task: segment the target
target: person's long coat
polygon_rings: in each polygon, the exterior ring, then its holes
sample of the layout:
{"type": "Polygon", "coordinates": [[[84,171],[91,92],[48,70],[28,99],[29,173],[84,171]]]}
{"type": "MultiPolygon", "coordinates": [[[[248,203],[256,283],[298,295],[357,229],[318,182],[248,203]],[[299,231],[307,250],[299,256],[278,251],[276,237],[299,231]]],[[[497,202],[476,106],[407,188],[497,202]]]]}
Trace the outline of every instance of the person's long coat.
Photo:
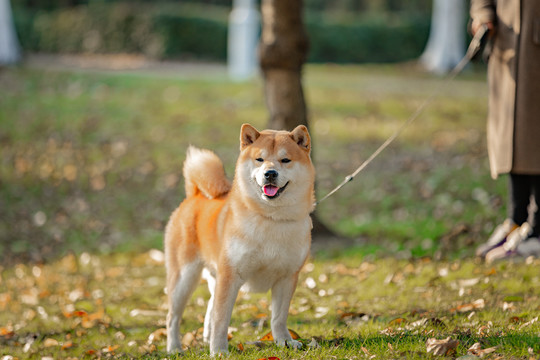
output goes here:
{"type": "Polygon", "coordinates": [[[496,27],[492,50],[488,64],[489,100],[487,131],[488,151],[492,176],[496,178],[499,174],[510,173],[536,175],[540,174],[540,0],[471,0],[471,17],[482,22],[492,21],[496,27]]]}

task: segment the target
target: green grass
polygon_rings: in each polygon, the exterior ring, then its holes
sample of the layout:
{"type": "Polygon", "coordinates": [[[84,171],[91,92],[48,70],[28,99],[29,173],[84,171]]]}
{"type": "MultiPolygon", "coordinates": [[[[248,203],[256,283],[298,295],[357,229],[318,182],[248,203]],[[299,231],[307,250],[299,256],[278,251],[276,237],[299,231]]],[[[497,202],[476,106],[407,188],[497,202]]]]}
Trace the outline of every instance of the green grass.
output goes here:
{"type": "MultiPolygon", "coordinates": [[[[23,67],[3,69],[0,73],[0,279],[0,355],[28,358],[164,357],[165,338],[161,335],[166,313],[163,266],[149,255],[148,249],[162,249],[162,232],[169,215],[183,198],[182,164],[188,144],[214,149],[224,160],[228,174],[232,174],[238,150],[238,129],[244,121],[264,129],[267,117],[261,82],[233,83],[222,75],[84,72],[58,71],[23,67]]],[[[304,271],[292,304],[289,326],[300,334],[306,346],[315,338],[321,348],[292,351],[268,345],[261,349],[249,344],[269,331],[268,323],[259,320],[269,313],[267,295],[240,295],[231,326],[238,329],[229,343],[235,358],[254,359],[276,356],[282,359],[430,358],[425,345],[429,338],[460,340],[454,356],[463,356],[477,341],[483,349],[499,346],[488,358],[539,358],[539,291],[538,262],[502,263],[489,267],[470,258],[475,248],[505,216],[506,179],[490,180],[485,147],[486,86],[483,74],[469,72],[441,90],[441,94],[426,110],[386,151],[340,192],[318,206],[317,215],[334,230],[358,241],[347,249],[323,248],[315,254],[304,271]],[[314,289],[306,285],[308,277],[315,281],[314,289]],[[241,342],[245,351],[236,350],[241,342]]],[[[307,65],[304,83],[309,110],[319,197],[325,194],[369,156],[441,83],[441,79],[423,74],[406,65],[355,66],[307,65]]],[[[201,284],[188,307],[183,332],[193,332],[194,339],[183,359],[208,358],[208,348],[202,345],[199,332],[209,292],[201,284]]]]}
{"type": "MultiPolygon", "coordinates": [[[[530,358],[540,354],[539,296],[538,260],[525,263],[501,263],[489,266],[469,260],[441,262],[424,259],[411,261],[388,259],[367,260],[358,256],[343,255],[330,259],[312,258],[301,273],[299,284],[290,309],[289,327],[299,334],[305,347],[297,351],[280,348],[266,342],[262,349],[250,344],[268,333],[269,297],[265,294],[240,294],[236,304],[231,325],[235,329],[229,344],[233,358],[249,359],[276,356],[282,359],[347,359],[368,358],[373,355],[377,358],[432,358],[427,352],[426,343],[429,338],[459,340],[459,345],[455,350],[455,356],[465,355],[474,343],[480,343],[482,349],[498,346],[491,358],[530,358]],[[314,340],[319,344],[320,348],[312,349],[306,346],[314,340]]],[[[166,297],[163,291],[165,273],[163,264],[151,253],[98,256],[85,253],[79,256],[70,255],[46,265],[20,265],[2,271],[0,292],[0,354],[19,358],[66,357],[165,358],[165,337],[162,331],[165,323],[166,297]]],[[[201,340],[202,321],[209,296],[205,284],[200,284],[186,310],[181,331],[193,335],[183,359],[209,359],[208,350],[201,340]]]]}
{"type": "MultiPolygon", "coordinates": [[[[0,96],[0,214],[0,255],[5,259],[23,259],[46,260],[73,250],[108,253],[112,251],[158,247],[161,241],[161,232],[169,214],[183,197],[181,169],[186,147],[190,144],[215,150],[224,160],[228,173],[232,175],[238,150],[238,129],[245,121],[264,129],[267,116],[261,82],[232,83],[223,74],[214,76],[143,72],[139,73],[73,72],[20,67],[5,69],[0,75],[0,84],[4,90],[0,96]]],[[[432,255],[438,253],[454,256],[470,255],[471,244],[480,243],[504,216],[505,180],[493,181],[489,178],[485,141],[486,89],[484,75],[469,73],[442,88],[441,94],[401,136],[350,184],[318,207],[318,216],[335,231],[408,256],[432,255]],[[450,241],[440,242],[458,226],[466,230],[450,241]]],[[[442,84],[442,79],[425,75],[408,66],[329,66],[307,66],[305,73],[305,86],[313,138],[319,197],[325,194],[363,161],[413,113],[417,106],[442,84]]]]}

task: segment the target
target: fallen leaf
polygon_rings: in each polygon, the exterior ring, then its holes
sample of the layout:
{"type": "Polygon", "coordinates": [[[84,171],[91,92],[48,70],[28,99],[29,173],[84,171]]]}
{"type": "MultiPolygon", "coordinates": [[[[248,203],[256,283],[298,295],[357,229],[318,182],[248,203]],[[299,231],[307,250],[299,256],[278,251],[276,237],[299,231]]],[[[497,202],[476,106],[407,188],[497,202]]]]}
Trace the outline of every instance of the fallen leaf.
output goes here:
{"type": "Polygon", "coordinates": [[[151,333],[148,338],[147,341],[148,344],[153,344],[154,342],[158,342],[165,337],[166,337],[167,333],[166,328],[160,328],[151,333]]]}
{"type": "Polygon", "coordinates": [[[498,347],[498,346],[482,349],[480,343],[475,343],[468,349],[468,353],[477,356],[481,358],[490,353],[495,352],[498,347]]]}
{"type": "Polygon", "coordinates": [[[455,308],[450,310],[452,312],[457,312],[455,311],[462,313],[467,312],[478,309],[483,309],[485,306],[485,300],[483,299],[478,299],[471,303],[464,304],[460,305],[455,308]]]}
{"type": "Polygon", "coordinates": [[[68,318],[75,317],[84,317],[88,316],[88,313],[86,311],[80,310],[75,310],[77,311],[67,312],[63,312],[64,317],[68,318]]]}
{"type": "Polygon", "coordinates": [[[384,329],[379,332],[381,335],[390,336],[394,336],[396,332],[395,331],[392,327],[387,327],[389,328],[384,329]]]}
{"type": "Polygon", "coordinates": [[[58,346],[59,344],[58,340],[50,338],[44,339],[43,346],[47,348],[55,346],[58,346]]]}
{"type": "Polygon", "coordinates": [[[326,307],[317,307],[315,310],[316,312],[314,316],[316,317],[314,318],[321,318],[325,316],[330,310],[330,308],[326,307]]]}
{"type": "Polygon", "coordinates": [[[112,346],[110,345],[102,349],[102,352],[107,353],[114,353],[115,350],[119,348],[119,345],[114,345],[112,346]]]}
{"type": "Polygon", "coordinates": [[[229,341],[233,338],[233,334],[238,331],[238,328],[232,327],[228,327],[228,332],[227,336],[229,341]]]}
{"type": "Polygon", "coordinates": [[[471,287],[476,285],[480,282],[480,278],[473,278],[469,279],[463,279],[458,281],[460,287],[471,287]]]}
{"type": "Polygon", "coordinates": [[[12,338],[15,334],[13,330],[3,327],[1,328],[0,329],[0,336],[5,338],[8,339],[12,338]]]}
{"type": "Polygon", "coordinates": [[[370,315],[360,312],[344,312],[346,313],[341,313],[339,316],[339,320],[343,322],[348,325],[353,325],[353,324],[361,322],[361,321],[366,322],[370,319],[370,315]]]}
{"type": "MultiPolygon", "coordinates": [[[[261,341],[273,341],[274,339],[272,333],[272,331],[271,331],[259,339],[261,341]]],[[[300,337],[294,330],[288,329],[291,336],[293,340],[301,339],[300,338],[300,337]]]]}
{"type": "Polygon", "coordinates": [[[401,325],[407,321],[403,318],[396,318],[392,320],[389,323],[390,326],[397,326],[401,325]]]}
{"type": "Polygon", "coordinates": [[[456,340],[452,340],[449,336],[448,338],[440,340],[433,338],[428,339],[426,343],[427,351],[428,353],[432,353],[433,355],[437,355],[448,356],[454,353],[459,343],[460,342],[456,340]]]}
{"type": "Polygon", "coordinates": [[[182,345],[185,347],[190,347],[193,343],[195,340],[195,335],[191,332],[186,332],[182,338],[182,345]]]}
{"type": "Polygon", "coordinates": [[[528,322],[525,323],[520,326],[519,329],[521,329],[525,327],[529,326],[537,322],[539,318],[540,317],[536,317],[534,318],[528,322]]]}
{"type": "Polygon", "coordinates": [[[406,329],[411,330],[424,326],[428,325],[433,326],[440,328],[446,328],[446,326],[443,321],[437,318],[424,318],[411,323],[405,327],[406,329]]]}
{"type": "Polygon", "coordinates": [[[72,348],[74,346],[73,342],[68,342],[64,343],[61,347],[62,350],[64,350],[72,348]]]}
{"type": "Polygon", "coordinates": [[[514,316],[509,319],[510,324],[511,323],[512,323],[516,324],[521,323],[523,322],[523,318],[516,316],[514,316]]]}
{"type": "Polygon", "coordinates": [[[308,348],[315,349],[320,348],[320,345],[315,338],[312,338],[311,342],[307,345],[308,348]]]}
{"type": "Polygon", "coordinates": [[[509,302],[504,302],[502,307],[503,311],[508,311],[508,310],[512,311],[516,310],[516,308],[514,304],[512,302],[508,303],[509,302]]]}

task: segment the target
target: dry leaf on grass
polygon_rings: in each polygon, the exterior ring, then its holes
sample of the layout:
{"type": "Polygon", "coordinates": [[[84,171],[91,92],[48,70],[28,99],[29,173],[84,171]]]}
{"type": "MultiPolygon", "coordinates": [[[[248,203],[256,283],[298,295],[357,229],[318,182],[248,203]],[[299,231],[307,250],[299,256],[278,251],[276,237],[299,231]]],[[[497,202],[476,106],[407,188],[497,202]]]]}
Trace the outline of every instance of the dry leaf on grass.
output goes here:
{"type": "MultiPolygon", "coordinates": [[[[274,339],[271,331],[259,339],[261,340],[259,341],[273,341],[274,339]]],[[[288,329],[291,336],[293,340],[301,339],[300,338],[300,336],[294,330],[288,329]]]]}
{"type": "Polygon", "coordinates": [[[536,317],[534,318],[528,322],[522,324],[519,328],[520,330],[537,322],[539,318],[540,317],[536,317]]]}
{"type": "Polygon", "coordinates": [[[114,354],[115,350],[117,350],[119,347],[119,345],[110,345],[106,347],[105,347],[101,350],[103,353],[110,354],[114,354]]]}
{"type": "Polygon", "coordinates": [[[165,337],[166,337],[167,331],[166,333],[166,328],[160,328],[151,333],[148,338],[147,341],[148,344],[152,344],[158,342],[165,337]]]}
{"type": "Polygon", "coordinates": [[[464,304],[457,306],[457,307],[450,310],[452,312],[456,312],[463,313],[479,309],[483,309],[485,306],[485,300],[483,299],[478,299],[471,303],[464,304]]]}
{"type": "Polygon", "coordinates": [[[315,338],[312,338],[311,342],[306,346],[311,349],[315,349],[320,348],[320,345],[315,338]]]}
{"type": "Polygon", "coordinates": [[[433,338],[428,339],[426,343],[428,353],[432,353],[434,355],[438,355],[447,356],[453,354],[459,343],[460,342],[456,340],[452,340],[449,336],[448,338],[440,340],[433,338]]]}
{"type": "Polygon", "coordinates": [[[50,338],[48,338],[43,342],[43,346],[46,348],[57,346],[59,346],[59,344],[58,340],[50,338]]]}
{"type": "Polygon", "coordinates": [[[498,346],[482,349],[480,343],[476,343],[468,349],[468,353],[477,356],[481,358],[495,351],[498,347],[498,346]]]}
{"type": "Polygon", "coordinates": [[[1,327],[0,330],[0,337],[2,337],[5,339],[9,339],[15,336],[15,332],[9,328],[3,327],[1,327]]]}

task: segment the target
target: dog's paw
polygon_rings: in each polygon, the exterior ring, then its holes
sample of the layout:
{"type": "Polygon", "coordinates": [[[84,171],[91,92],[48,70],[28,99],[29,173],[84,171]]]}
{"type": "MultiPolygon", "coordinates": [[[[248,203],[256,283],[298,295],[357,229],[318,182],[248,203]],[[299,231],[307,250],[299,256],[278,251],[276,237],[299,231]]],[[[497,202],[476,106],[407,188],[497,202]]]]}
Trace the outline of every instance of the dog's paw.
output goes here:
{"type": "Polygon", "coordinates": [[[285,347],[297,350],[302,348],[303,344],[299,341],[290,339],[291,340],[287,340],[284,339],[280,340],[276,340],[276,343],[278,346],[285,347]]]}
{"type": "Polygon", "coordinates": [[[210,356],[214,358],[228,357],[229,353],[229,351],[227,350],[220,350],[218,351],[212,351],[210,352],[210,356]]]}
{"type": "Polygon", "coordinates": [[[181,349],[181,344],[175,344],[171,345],[168,345],[167,348],[167,353],[172,354],[182,354],[183,352],[182,347],[181,349]]]}

